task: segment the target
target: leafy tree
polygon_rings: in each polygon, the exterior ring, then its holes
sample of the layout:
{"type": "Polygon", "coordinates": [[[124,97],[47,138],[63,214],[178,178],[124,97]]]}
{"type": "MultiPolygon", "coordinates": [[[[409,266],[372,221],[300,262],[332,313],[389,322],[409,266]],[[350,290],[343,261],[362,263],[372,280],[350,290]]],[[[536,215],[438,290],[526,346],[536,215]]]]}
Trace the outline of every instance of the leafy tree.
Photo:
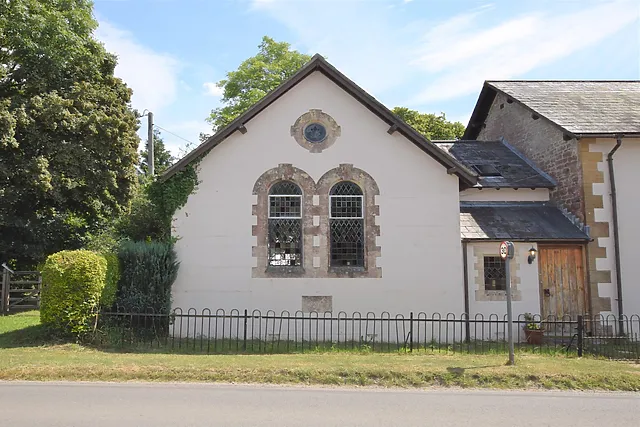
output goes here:
{"type": "MultiPolygon", "coordinates": [[[[173,164],[176,159],[172,155],[170,151],[166,149],[165,145],[159,130],[155,129],[153,130],[154,156],[154,171],[156,175],[160,174],[173,164]]],[[[147,174],[148,168],[148,151],[146,147],[144,150],[140,151],[140,165],[142,170],[147,174]]]]}
{"type": "Polygon", "coordinates": [[[426,137],[431,140],[446,139],[460,139],[464,133],[465,129],[463,124],[459,122],[451,122],[447,120],[444,112],[439,115],[428,113],[423,113],[403,107],[396,107],[391,111],[398,116],[404,121],[426,137]]]}
{"type": "Polygon", "coordinates": [[[207,120],[213,127],[214,132],[225,126],[244,112],[268,93],[273,90],[299,70],[311,57],[291,49],[289,44],[285,42],[277,42],[270,37],[264,36],[260,45],[258,54],[243,61],[237,70],[227,73],[227,78],[218,82],[217,86],[224,90],[221,101],[224,106],[213,110],[207,120]]]}
{"type": "Polygon", "coordinates": [[[15,259],[18,264],[28,266],[44,259],[46,255],[60,250],[80,247],[88,235],[101,229],[105,224],[125,211],[136,185],[137,135],[138,120],[130,105],[131,92],[121,80],[113,76],[116,60],[92,35],[98,23],[92,18],[92,2],[88,0],[0,0],[0,261],[15,259]]]}

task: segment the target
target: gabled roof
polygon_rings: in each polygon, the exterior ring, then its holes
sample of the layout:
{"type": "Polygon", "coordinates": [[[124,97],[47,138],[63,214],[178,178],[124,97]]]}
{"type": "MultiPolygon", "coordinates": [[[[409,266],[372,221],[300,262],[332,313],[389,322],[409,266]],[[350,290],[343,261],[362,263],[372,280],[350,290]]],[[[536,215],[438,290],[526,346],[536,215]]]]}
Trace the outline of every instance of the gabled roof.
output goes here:
{"type": "Polygon", "coordinates": [[[571,138],[623,135],[640,135],[640,79],[631,81],[486,81],[477,102],[464,136],[465,139],[475,139],[480,132],[497,93],[503,94],[522,105],[533,113],[550,121],[571,138]]]}
{"type": "Polygon", "coordinates": [[[479,173],[477,187],[484,188],[554,188],[557,184],[550,176],[541,170],[505,141],[503,139],[492,141],[465,140],[445,141],[431,141],[441,149],[445,151],[468,168],[479,173]],[[495,173],[482,173],[486,166],[495,173]]]}
{"type": "Polygon", "coordinates": [[[399,118],[383,105],[330,64],[321,55],[315,54],[312,59],[290,78],[264,97],[231,123],[220,130],[164,172],[159,180],[164,181],[193,161],[222,142],[236,131],[247,131],[244,127],[249,121],[311,74],[317,71],[322,73],[390,126],[389,133],[399,132],[426,153],[447,168],[448,172],[456,175],[460,178],[461,186],[473,186],[476,182],[476,174],[465,167],[446,153],[439,149],[427,139],[399,118]]]}
{"type": "Polygon", "coordinates": [[[585,242],[590,240],[589,236],[569,219],[556,207],[547,202],[460,202],[460,216],[461,236],[462,240],[502,240],[527,241],[580,241],[585,242]]]}

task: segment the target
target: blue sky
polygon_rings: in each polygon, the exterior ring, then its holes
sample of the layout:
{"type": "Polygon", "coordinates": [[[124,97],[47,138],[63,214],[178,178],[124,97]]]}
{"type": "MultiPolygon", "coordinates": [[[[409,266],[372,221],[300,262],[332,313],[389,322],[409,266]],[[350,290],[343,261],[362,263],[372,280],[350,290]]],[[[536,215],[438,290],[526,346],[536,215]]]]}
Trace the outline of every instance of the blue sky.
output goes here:
{"type": "MultiPolygon", "coordinates": [[[[120,59],[116,72],[134,91],[133,106],[140,110],[148,109],[154,112],[157,125],[189,141],[197,142],[199,133],[211,131],[204,120],[212,109],[219,105],[220,95],[214,84],[246,58],[255,54],[262,36],[267,35],[305,53],[321,53],[335,66],[387,106],[405,106],[425,112],[444,112],[449,119],[467,122],[484,80],[503,79],[640,79],[640,2],[636,0],[516,0],[258,0],[95,0],[95,13],[100,25],[95,35],[120,59]]],[[[184,140],[163,131],[163,136],[175,154],[186,144],[184,140]]]]}

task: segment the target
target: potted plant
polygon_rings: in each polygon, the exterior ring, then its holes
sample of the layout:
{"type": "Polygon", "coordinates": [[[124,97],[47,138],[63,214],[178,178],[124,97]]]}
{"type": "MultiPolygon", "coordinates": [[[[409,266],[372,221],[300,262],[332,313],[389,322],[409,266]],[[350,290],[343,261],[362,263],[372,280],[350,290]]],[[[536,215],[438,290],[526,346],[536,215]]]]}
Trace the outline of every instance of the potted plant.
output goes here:
{"type": "Polygon", "coordinates": [[[540,321],[536,321],[534,317],[531,313],[524,313],[525,324],[524,329],[525,334],[526,342],[533,345],[541,345],[543,342],[544,330],[542,326],[540,321]]]}

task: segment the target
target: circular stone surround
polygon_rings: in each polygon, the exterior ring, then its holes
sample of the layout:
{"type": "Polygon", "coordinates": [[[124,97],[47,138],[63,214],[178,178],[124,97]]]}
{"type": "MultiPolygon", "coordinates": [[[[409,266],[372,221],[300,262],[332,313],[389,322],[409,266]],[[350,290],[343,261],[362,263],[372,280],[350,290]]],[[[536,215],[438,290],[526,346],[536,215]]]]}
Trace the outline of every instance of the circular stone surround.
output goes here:
{"type": "Polygon", "coordinates": [[[299,145],[313,153],[318,153],[331,146],[341,134],[341,129],[332,117],[318,109],[313,109],[299,117],[291,128],[291,135],[299,145]]]}

